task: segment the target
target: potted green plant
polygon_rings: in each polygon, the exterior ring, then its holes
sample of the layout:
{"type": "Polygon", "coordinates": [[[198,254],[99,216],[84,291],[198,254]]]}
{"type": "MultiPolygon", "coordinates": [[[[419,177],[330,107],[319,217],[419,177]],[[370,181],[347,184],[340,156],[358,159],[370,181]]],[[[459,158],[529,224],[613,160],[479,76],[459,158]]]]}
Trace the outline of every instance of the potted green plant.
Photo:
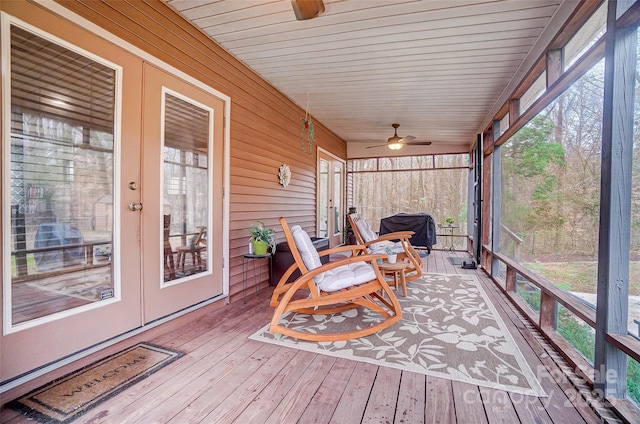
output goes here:
{"type": "Polygon", "coordinates": [[[267,249],[271,246],[271,253],[275,253],[276,242],[274,234],[275,230],[269,227],[266,227],[262,221],[258,221],[250,226],[249,232],[251,236],[250,241],[253,247],[253,253],[257,255],[263,255],[267,253],[267,249]]]}
{"type": "Polygon", "coordinates": [[[449,216],[445,218],[445,222],[446,222],[448,226],[452,226],[454,222],[454,219],[451,217],[449,216]]]}
{"type": "Polygon", "coordinates": [[[393,248],[389,246],[384,248],[387,255],[387,262],[391,264],[396,263],[397,258],[397,254],[393,249],[393,248]]]}

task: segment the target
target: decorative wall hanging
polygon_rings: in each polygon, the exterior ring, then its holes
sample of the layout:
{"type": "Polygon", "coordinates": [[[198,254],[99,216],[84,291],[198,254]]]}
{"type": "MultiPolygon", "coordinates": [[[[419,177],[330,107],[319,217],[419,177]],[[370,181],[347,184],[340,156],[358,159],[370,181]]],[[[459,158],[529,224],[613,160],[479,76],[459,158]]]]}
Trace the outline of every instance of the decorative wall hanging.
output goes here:
{"type": "Polygon", "coordinates": [[[314,126],[309,114],[309,96],[307,93],[307,104],[305,114],[305,118],[301,119],[302,129],[301,133],[302,141],[302,151],[305,152],[305,143],[308,145],[309,153],[312,153],[313,142],[315,137],[314,130],[314,126]]]}
{"type": "Polygon", "coordinates": [[[284,164],[280,166],[279,170],[279,174],[280,183],[283,187],[287,187],[290,182],[291,177],[291,173],[288,165],[284,164]]]}

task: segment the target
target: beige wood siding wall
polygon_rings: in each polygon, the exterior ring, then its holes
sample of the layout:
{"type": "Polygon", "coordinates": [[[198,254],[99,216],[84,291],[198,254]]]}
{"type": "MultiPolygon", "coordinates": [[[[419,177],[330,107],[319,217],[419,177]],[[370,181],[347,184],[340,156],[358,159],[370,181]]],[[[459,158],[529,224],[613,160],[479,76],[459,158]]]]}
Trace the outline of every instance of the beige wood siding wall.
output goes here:
{"type": "MultiPolygon", "coordinates": [[[[252,222],[261,220],[267,225],[276,228],[279,241],[285,240],[277,220],[284,215],[290,222],[302,225],[311,235],[315,235],[316,175],[316,153],[302,152],[301,123],[305,111],[183,19],[163,2],[152,0],[120,0],[116,1],[82,0],[77,1],[57,0],[63,6],[132,44],[231,97],[230,133],[231,137],[230,198],[230,294],[238,296],[242,289],[243,254],[247,253],[249,235],[247,230],[252,222]],[[292,174],[291,184],[285,189],[279,184],[278,171],[281,164],[289,164],[292,174]]],[[[316,144],[341,158],[346,158],[346,143],[314,120],[316,144]]],[[[265,266],[262,281],[268,277],[265,266]]]]}

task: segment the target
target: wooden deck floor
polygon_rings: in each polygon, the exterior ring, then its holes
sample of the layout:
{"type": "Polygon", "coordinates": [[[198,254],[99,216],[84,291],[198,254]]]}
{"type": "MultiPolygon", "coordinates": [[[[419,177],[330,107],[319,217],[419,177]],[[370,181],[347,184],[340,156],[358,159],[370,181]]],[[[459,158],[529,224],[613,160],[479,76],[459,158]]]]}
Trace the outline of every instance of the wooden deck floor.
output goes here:
{"type": "MultiPolygon", "coordinates": [[[[247,337],[269,321],[272,311],[268,305],[270,290],[263,289],[257,297],[253,291],[244,304],[241,297],[225,306],[211,305],[172,321],[30,383],[31,388],[22,387],[1,395],[5,402],[47,381],[142,340],[183,350],[186,356],[99,405],[74,422],[82,423],[347,423],[599,423],[601,419],[577,391],[564,373],[569,367],[506,300],[490,280],[479,270],[464,270],[450,264],[446,257],[465,254],[436,251],[425,261],[426,272],[449,273],[476,273],[534,372],[542,376],[540,380],[549,398],[530,397],[419,374],[296,350],[251,340],[247,337]]],[[[0,422],[10,424],[31,422],[17,412],[3,407],[0,411],[0,422]]],[[[606,416],[609,411],[597,409],[606,416]]]]}

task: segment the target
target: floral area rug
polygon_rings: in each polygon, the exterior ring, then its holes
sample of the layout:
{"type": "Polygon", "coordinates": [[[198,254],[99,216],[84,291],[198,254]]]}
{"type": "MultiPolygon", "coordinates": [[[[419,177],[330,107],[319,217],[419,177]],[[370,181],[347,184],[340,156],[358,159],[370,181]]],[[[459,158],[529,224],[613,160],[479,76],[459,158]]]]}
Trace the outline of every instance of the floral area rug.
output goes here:
{"type": "MultiPolygon", "coordinates": [[[[333,342],[310,342],[268,332],[269,324],[254,334],[250,338],[293,348],[380,365],[512,392],[540,397],[546,395],[508,330],[474,275],[427,274],[407,285],[408,294],[398,298],[403,310],[403,320],[386,329],[363,338],[333,342]]],[[[304,331],[317,333],[338,331],[367,326],[381,318],[369,310],[355,309],[340,314],[311,316],[304,314],[289,314],[282,320],[285,325],[304,331]]]]}

